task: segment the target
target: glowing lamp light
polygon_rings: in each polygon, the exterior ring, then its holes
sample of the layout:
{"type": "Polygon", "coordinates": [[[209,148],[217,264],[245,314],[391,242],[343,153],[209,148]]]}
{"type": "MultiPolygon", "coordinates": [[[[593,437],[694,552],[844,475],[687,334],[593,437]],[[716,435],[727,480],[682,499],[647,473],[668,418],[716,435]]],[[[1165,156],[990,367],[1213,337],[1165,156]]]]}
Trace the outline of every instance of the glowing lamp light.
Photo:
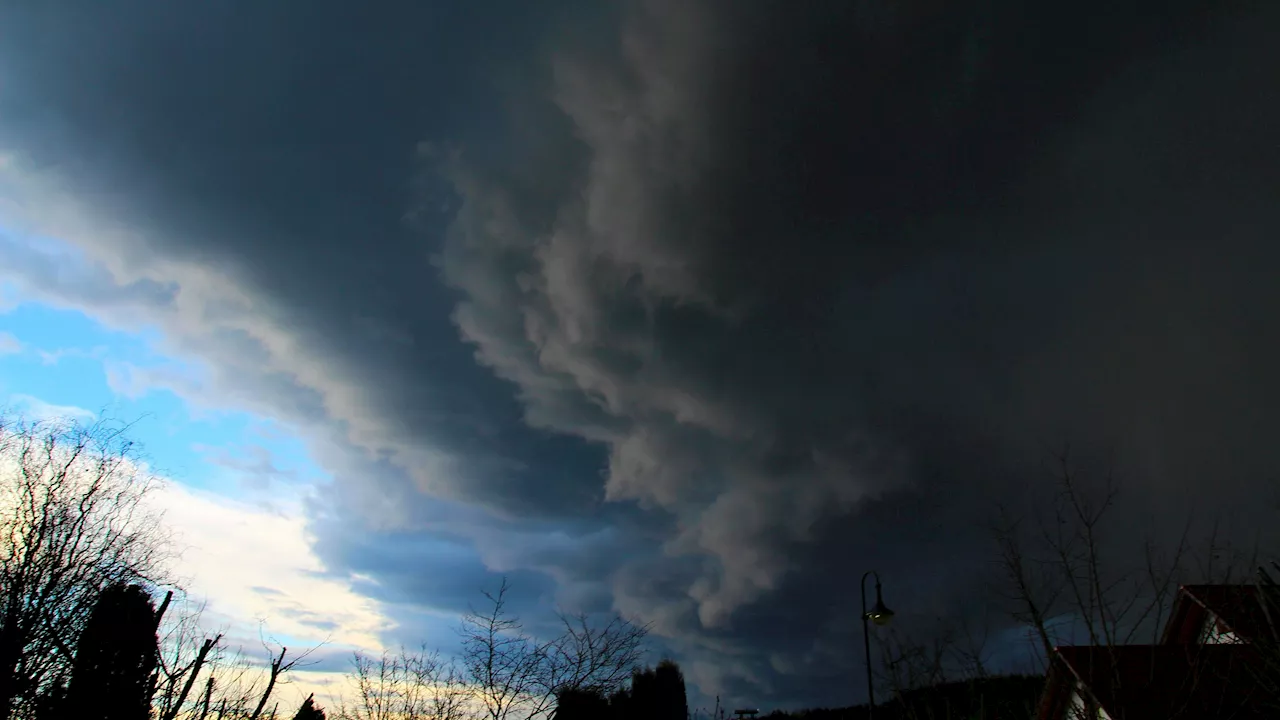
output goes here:
{"type": "Polygon", "coordinates": [[[895,613],[885,605],[882,599],[877,591],[877,599],[875,604],[866,614],[867,618],[878,626],[883,626],[888,625],[895,613]]]}

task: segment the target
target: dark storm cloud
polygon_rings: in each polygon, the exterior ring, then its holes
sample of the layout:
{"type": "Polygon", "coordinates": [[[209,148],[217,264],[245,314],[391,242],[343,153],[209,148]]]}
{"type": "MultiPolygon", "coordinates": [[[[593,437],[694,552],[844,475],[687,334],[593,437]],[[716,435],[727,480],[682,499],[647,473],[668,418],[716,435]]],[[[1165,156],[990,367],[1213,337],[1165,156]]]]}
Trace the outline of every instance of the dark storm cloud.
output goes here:
{"type": "MultiPolygon", "coordinates": [[[[6,9],[0,37],[0,146],[21,172],[20,208],[45,235],[74,239],[97,264],[73,276],[28,240],[0,245],[34,290],[58,301],[159,324],[179,351],[205,359],[208,373],[195,379],[139,367],[130,378],[283,417],[315,431],[317,458],[338,480],[315,520],[319,550],[336,571],[364,572],[382,584],[367,590],[387,600],[449,610],[495,573],[536,572],[551,578],[560,597],[596,610],[605,602],[655,625],[704,691],[768,702],[819,704],[854,700],[857,576],[878,566],[904,620],[979,612],[992,504],[1036,489],[1044,448],[1067,441],[1114,453],[1137,531],[1177,527],[1189,507],[1237,515],[1246,533],[1269,507],[1277,359],[1275,262],[1277,71],[1266,42],[1277,12],[1256,2],[1210,13],[1186,3],[1088,3],[1053,9],[1016,3],[736,2],[626,2],[619,14],[573,7],[548,19],[526,4],[387,4],[366,13],[313,2],[299,16],[254,3],[219,12],[144,3],[6,9]]],[[[530,580],[521,608],[544,602],[548,589],[530,580]]]]}
{"type": "MultiPolygon", "coordinates": [[[[492,91],[500,72],[497,52],[532,52],[534,41],[520,29],[530,21],[514,6],[498,16],[415,3],[387,4],[380,11],[356,12],[340,3],[312,3],[302,17],[254,3],[176,11],[162,3],[136,2],[110,8],[92,3],[12,9],[6,24],[4,138],[17,163],[55,176],[59,188],[105,215],[141,230],[104,235],[102,227],[79,228],[110,260],[120,289],[108,298],[116,304],[187,312],[184,323],[210,325],[219,336],[203,352],[219,352],[239,376],[261,382],[245,396],[274,398],[298,415],[343,414],[363,443],[385,452],[433,437],[431,459],[411,463],[416,473],[429,463],[457,476],[477,469],[459,491],[475,485],[475,497],[553,512],[567,498],[521,492],[536,483],[515,480],[533,459],[565,456],[580,445],[571,441],[509,437],[517,409],[509,396],[456,345],[447,314],[448,298],[432,280],[427,247],[402,221],[413,200],[414,145],[422,133],[458,133],[457,113],[467,112],[469,131],[484,133],[501,101],[474,98],[476,86],[492,91]],[[157,280],[181,263],[201,267],[212,276],[203,292],[157,280]],[[293,352],[309,356],[262,371],[263,360],[293,352]],[[483,35],[493,50],[475,50],[471,38],[483,35]],[[463,467],[449,461],[455,450],[470,458],[463,467]],[[484,456],[494,471],[480,471],[475,463],[484,456]],[[310,377],[302,363],[318,365],[310,377]],[[399,382],[370,382],[379,375],[399,382]]],[[[14,251],[13,258],[63,292],[96,306],[100,272],[86,281],[57,272],[58,259],[14,251]]],[[[588,476],[595,463],[563,459],[568,476],[588,476]]]]}
{"type": "Polygon", "coordinates": [[[1029,11],[1011,4],[737,3],[634,2],[613,53],[557,53],[549,102],[563,115],[562,134],[496,167],[463,154],[446,163],[466,202],[440,262],[447,280],[467,294],[455,318],[481,360],[518,385],[529,423],[603,442],[609,449],[608,498],[664,509],[678,520],[666,552],[709,561],[684,575],[668,564],[618,576],[619,601],[678,637],[700,636],[721,657],[749,647],[734,674],[775,691],[783,698],[827,670],[850,670],[846,651],[824,658],[815,635],[849,635],[853,582],[866,566],[891,566],[907,606],[922,615],[956,612],[947,602],[975,599],[990,550],[984,527],[997,499],[1015,503],[1027,485],[1045,484],[1035,462],[1054,445],[1070,441],[1110,452],[1132,491],[1133,535],[1173,531],[1193,505],[1206,515],[1243,512],[1253,497],[1273,512],[1270,406],[1278,392],[1269,370],[1280,349],[1268,319],[1280,299],[1272,281],[1276,145],[1267,130],[1278,109],[1265,89],[1277,78],[1260,27],[1274,27],[1275,13],[1146,12],[1153,7],[1029,11]]]}

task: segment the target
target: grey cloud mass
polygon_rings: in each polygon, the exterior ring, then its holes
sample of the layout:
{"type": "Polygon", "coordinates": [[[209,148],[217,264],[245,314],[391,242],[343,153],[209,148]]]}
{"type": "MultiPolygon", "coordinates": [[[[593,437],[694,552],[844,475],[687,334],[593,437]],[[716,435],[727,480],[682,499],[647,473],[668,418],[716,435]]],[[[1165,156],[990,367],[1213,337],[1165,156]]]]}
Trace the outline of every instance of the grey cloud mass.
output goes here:
{"type": "Polygon", "coordinates": [[[1045,451],[1069,443],[1108,460],[1125,482],[1130,544],[1145,534],[1175,533],[1193,509],[1245,542],[1271,543],[1277,499],[1270,439],[1276,435],[1280,232],[1279,68],[1269,47],[1280,17],[1270,3],[1090,2],[1058,7],[1009,2],[806,2],[634,0],[617,4],[386,3],[360,13],[339,3],[225,4],[221,10],[145,2],[24,5],[0,9],[0,248],[6,276],[32,293],[122,323],[160,326],[172,350],[202,369],[121,368],[130,387],[168,386],[200,402],[241,406],[298,426],[335,480],[313,518],[318,550],[333,571],[376,578],[372,593],[403,610],[406,634],[427,614],[460,610],[470,589],[503,573],[523,578],[528,613],[554,600],[593,610],[615,608],[652,624],[704,693],[789,706],[854,702],[857,576],[879,567],[904,618],[977,617],[990,609],[988,523],[996,503],[1016,505],[1046,490],[1045,451]],[[80,256],[70,261],[40,239],[72,242],[80,256]]]}

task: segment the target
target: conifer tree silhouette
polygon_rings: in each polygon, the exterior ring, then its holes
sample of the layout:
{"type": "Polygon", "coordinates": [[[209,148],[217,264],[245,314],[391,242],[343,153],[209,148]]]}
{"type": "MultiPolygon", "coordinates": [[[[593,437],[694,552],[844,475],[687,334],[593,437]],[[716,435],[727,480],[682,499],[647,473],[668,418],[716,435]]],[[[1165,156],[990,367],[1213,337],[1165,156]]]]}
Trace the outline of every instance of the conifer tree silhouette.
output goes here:
{"type": "Polygon", "coordinates": [[[688,716],[687,694],[683,673],[674,661],[668,659],[660,662],[653,672],[653,689],[655,696],[653,706],[654,720],[687,720],[688,716]]]}
{"type": "Polygon", "coordinates": [[[150,713],[150,679],[157,664],[157,614],[150,595],[143,586],[117,584],[107,588],[97,599],[79,639],[61,716],[81,720],[148,720],[150,713]]]}

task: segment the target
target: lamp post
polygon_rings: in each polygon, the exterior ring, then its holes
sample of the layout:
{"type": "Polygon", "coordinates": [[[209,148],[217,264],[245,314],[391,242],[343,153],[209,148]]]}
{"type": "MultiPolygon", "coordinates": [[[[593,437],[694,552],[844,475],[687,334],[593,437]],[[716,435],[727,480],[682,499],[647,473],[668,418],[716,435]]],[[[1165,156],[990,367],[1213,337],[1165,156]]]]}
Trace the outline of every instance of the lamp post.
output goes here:
{"type": "Polygon", "coordinates": [[[880,579],[877,572],[873,570],[865,572],[861,580],[862,620],[864,635],[864,645],[866,666],[868,697],[868,718],[874,713],[874,700],[868,619],[879,626],[885,626],[891,619],[895,613],[883,604],[880,579]],[[875,576],[876,601],[871,609],[867,610],[865,584],[868,576],[875,576]]]}

